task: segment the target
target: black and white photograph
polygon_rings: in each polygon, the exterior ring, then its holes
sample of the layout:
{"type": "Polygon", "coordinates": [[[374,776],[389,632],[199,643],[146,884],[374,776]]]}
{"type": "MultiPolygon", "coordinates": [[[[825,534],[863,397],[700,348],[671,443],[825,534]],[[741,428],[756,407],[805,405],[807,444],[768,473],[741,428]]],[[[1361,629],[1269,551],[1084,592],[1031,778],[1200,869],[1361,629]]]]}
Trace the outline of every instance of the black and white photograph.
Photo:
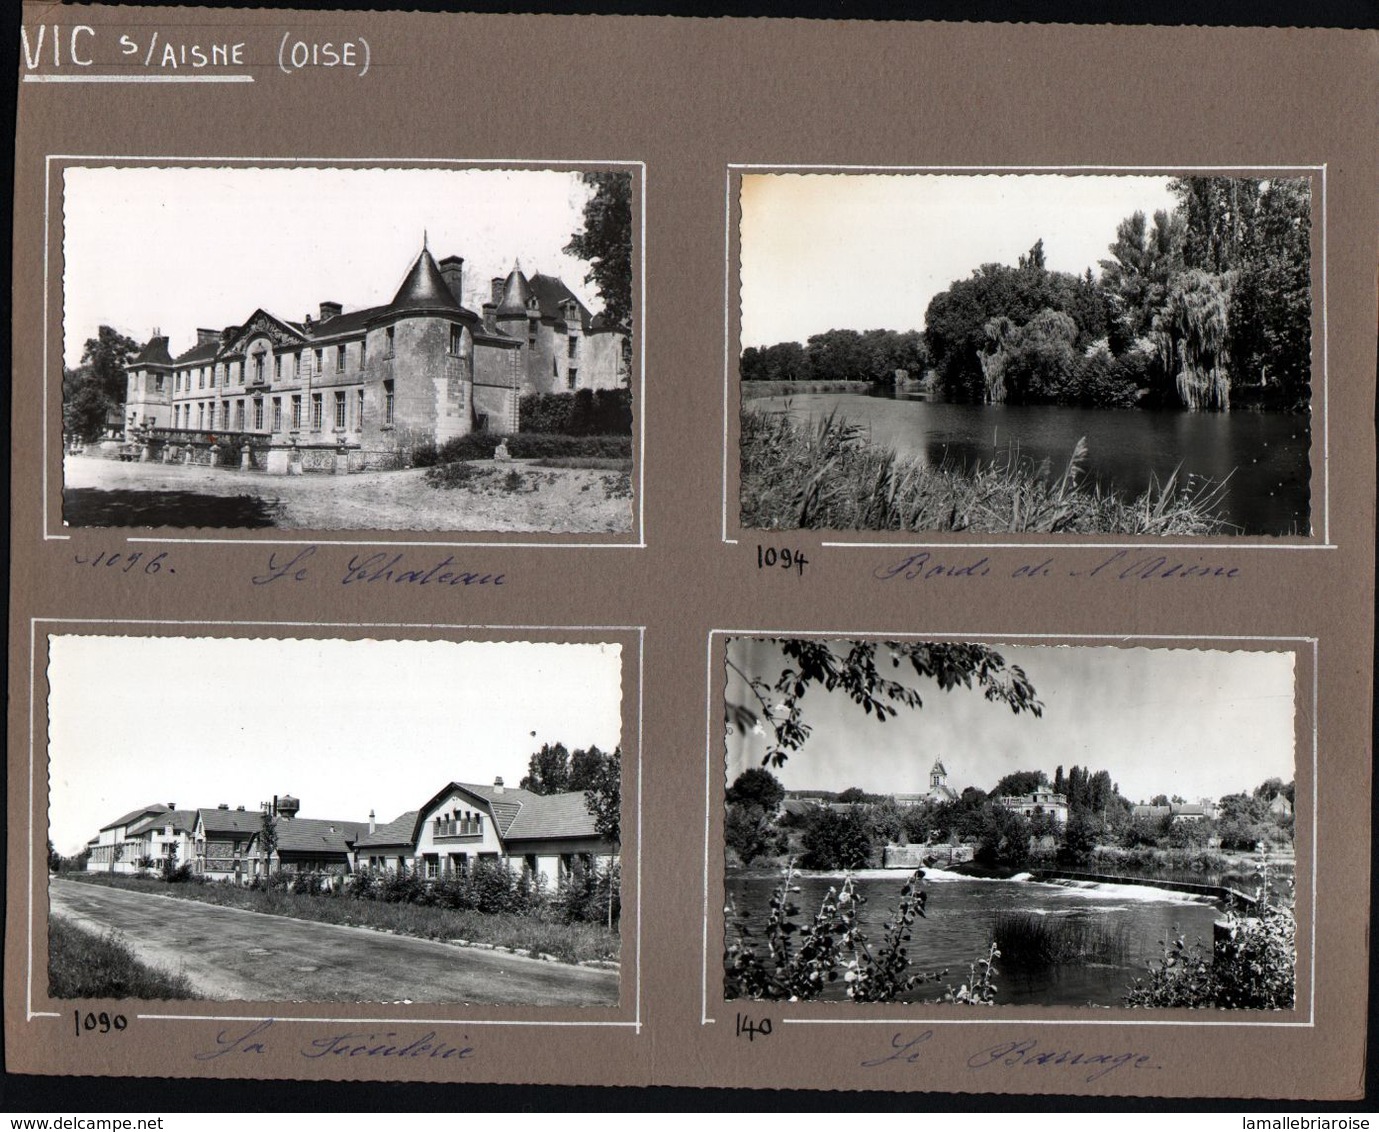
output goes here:
{"type": "Polygon", "coordinates": [[[727,999],[880,1003],[1288,1012],[1295,1010],[1295,652],[1094,645],[1065,646],[870,639],[728,637],[726,644],[725,915],[723,989],[727,999]]]}
{"type": "Polygon", "coordinates": [[[1311,491],[1314,406],[1313,317],[1319,310],[1311,271],[1319,180],[1298,167],[1270,175],[743,173],[740,178],[740,520],[742,528],[1141,536],[1310,536],[1318,508],[1311,491]]]}
{"type": "Polygon", "coordinates": [[[63,169],[62,516],[67,527],[283,528],[625,534],[633,530],[633,209],[634,175],[630,169],[123,166],[63,169]]]}
{"type": "Polygon", "coordinates": [[[54,635],[49,638],[48,993],[52,999],[112,999],[607,1006],[619,1004],[622,846],[621,644],[607,643],[152,637],[54,635]]]}

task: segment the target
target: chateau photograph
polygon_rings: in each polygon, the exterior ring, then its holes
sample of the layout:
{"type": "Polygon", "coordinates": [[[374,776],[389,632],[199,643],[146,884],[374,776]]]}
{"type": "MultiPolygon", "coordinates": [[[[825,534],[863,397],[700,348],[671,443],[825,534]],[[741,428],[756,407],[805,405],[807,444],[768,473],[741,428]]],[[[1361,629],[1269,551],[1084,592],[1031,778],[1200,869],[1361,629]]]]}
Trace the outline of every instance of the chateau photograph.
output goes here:
{"type": "Polygon", "coordinates": [[[1294,850],[1297,797],[1294,752],[1294,653],[819,638],[730,638],[726,647],[725,905],[724,992],[727,998],[1083,1007],[1293,1010],[1295,1003],[1295,884],[1305,884],[1294,850]]]}
{"type": "Polygon", "coordinates": [[[632,450],[632,173],[488,170],[123,168],[68,170],[65,175],[64,518],[69,525],[615,531],[630,530],[632,450]]]}
{"type": "Polygon", "coordinates": [[[424,1002],[604,1006],[618,1004],[623,899],[622,847],[621,646],[614,644],[81,637],[51,637],[48,980],[50,997],[352,1002],[424,1002]],[[294,672],[293,696],[265,699],[240,726],[207,735],[217,689],[253,670],[294,672]],[[195,755],[180,741],[154,739],[127,710],[147,671],[196,670],[202,682],[163,707],[164,735],[198,735],[195,755]],[[384,701],[366,715],[348,707],[382,692],[384,701]],[[304,756],[284,760],[285,744],[304,756]],[[389,772],[377,771],[383,749],[389,772]]]}

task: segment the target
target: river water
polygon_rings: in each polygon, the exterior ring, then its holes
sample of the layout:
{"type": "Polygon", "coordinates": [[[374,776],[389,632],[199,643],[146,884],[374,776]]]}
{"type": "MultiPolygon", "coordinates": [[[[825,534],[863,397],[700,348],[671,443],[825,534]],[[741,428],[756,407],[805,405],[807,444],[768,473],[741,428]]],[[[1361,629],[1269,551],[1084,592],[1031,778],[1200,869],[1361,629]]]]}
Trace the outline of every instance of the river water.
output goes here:
{"type": "Polygon", "coordinates": [[[1263,412],[1200,413],[1163,409],[1124,410],[1053,406],[950,404],[908,394],[802,393],[749,400],[747,405],[808,421],[832,413],[862,428],[871,441],[936,467],[948,461],[967,466],[1005,459],[1013,452],[1037,465],[1046,459],[1055,475],[1060,474],[1080,437],[1088,444],[1087,471],[1103,488],[1133,498],[1148,488],[1151,472],[1163,483],[1181,463],[1180,481],[1186,474],[1228,485],[1222,509],[1228,521],[1247,535],[1305,535],[1309,533],[1310,432],[1307,415],[1263,412]]]}
{"type": "MultiPolygon", "coordinates": [[[[1161,956],[1161,942],[1180,932],[1191,942],[1199,938],[1210,952],[1213,923],[1223,914],[1214,904],[1202,898],[1164,889],[1084,882],[1042,883],[1019,879],[997,880],[970,878],[938,869],[927,869],[922,886],[929,895],[925,918],[916,920],[909,946],[912,972],[949,971],[939,984],[920,985],[906,1000],[923,1001],[941,998],[945,984],[956,988],[968,980],[969,964],[985,955],[992,939],[992,923],[997,911],[1030,912],[1034,915],[1087,921],[1118,937],[1124,949],[1100,960],[1029,972],[1020,972],[1013,956],[996,960],[999,1004],[1079,1006],[1084,1005],[1117,1006],[1134,977],[1144,976],[1149,959],[1161,956]]],[[[868,870],[855,874],[857,891],[867,898],[860,917],[870,943],[878,944],[909,874],[903,871],[868,870]]],[[[768,877],[728,877],[726,893],[753,928],[764,926],[770,895],[780,880],[768,877]]],[[[840,886],[843,874],[796,877],[800,922],[809,922],[829,888],[840,886]]],[[[824,999],[846,1000],[845,984],[840,980],[830,985],[824,999]]]]}

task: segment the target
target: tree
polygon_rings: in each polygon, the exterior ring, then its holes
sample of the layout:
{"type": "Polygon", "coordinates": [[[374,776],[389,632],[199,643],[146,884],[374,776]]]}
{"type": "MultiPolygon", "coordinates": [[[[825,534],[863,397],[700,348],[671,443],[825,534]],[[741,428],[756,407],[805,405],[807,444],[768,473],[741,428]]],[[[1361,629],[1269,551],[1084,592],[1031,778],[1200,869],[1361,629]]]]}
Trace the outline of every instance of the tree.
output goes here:
{"type": "Polygon", "coordinates": [[[837,802],[847,804],[855,804],[865,802],[869,796],[859,787],[854,786],[841,791],[837,796],[837,802]]]}
{"type": "Polygon", "coordinates": [[[104,431],[109,410],[124,405],[128,380],[123,366],[140,348],[138,343],[107,326],[100,326],[97,337],[86,340],[80,366],[76,369],[63,369],[63,422],[65,431],[86,441],[95,440],[104,431]]]}
{"type": "Polygon", "coordinates": [[[743,866],[749,866],[754,859],[765,854],[772,843],[772,826],[768,815],[759,804],[738,802],[727,804],[725,816],[725,845],[736,852],[743,866]]]}
{"type": "Polygon", "coordinates": [[[566,789],[572,792],[582,792],[588,790],[597,782],[605,761],[611,757],[594,745],[587,749],[577,749],[571,754],[569,777],[566,789]]]}
{"type": "Polygon", "coordinates": [[[58,872],[63,860],[62,856],[56,850],[50,837],[47,841],[47,850],[48,868],[50,872],[58,872]]]}
{"type": "Polygon", "coordinates": [[[277,851],[278,843],[277,815],[266,805],[261,814],[259,841],[260,855],[262,863],[262,874],[266,882],[272,870],[272,862],[273,854],[277,851]]]}
{"type": "Polygon", "coordinates": [[[628,173],[606,172],[587,172],[581,175],[584,182],[595,190],[583,209],[583,230],[574,234],[563,250],[591,264],[584,282],[596,284],[603,301],[603,318],[615,326],[630,329],[632,325],[632,176],[628,173]]]}
{"type": "Polygon", "coordinates": [[[785,797],[785,789],[776,777],[765,769],[754,767],[742,772],[728,788],[725,795],[727,803],[759,806],[766,814],[774,814],[785,797]]]}
{"type": "Polygon", "coordinates": [[[569,752],[563,743],[558,742],[553,745],[545,742],[539,751],[529,757],[528,773],[519,783],[520,788],[539,795],[545,795],[566,792],[570,789],[571,771],[569,752]]]}
{"type": "Polygon", "coordinates": [[[757,706],[726,702],[728,725],[749,731],[768,723],[773,735],[762,764],[779,766],[807,740],[811,729],[802,719],[800,704],[812,686],[821,686],[828,691],[840,691],[880,722],[895,716],[899,707],[921,709],[923,700],[915,687],[883,676],[879,667],[888,661],[894,670],[906,665],[918,679],[933,680],[943,692],[976,686],[988,701],[1007,704],[1015,714],[1027,711],[1039,717],[1043,706],[1023,671],[986,645],[930,642],[832,641],[813,639],[782,639],[775,641],[787,662],[774,682],[744,671],[728,654],[727,666],[741,677],[757,706]]]}
{"type": "Polygon", "coordinates": [[[864,812],[854,806],[840,811],[824,805],[810,812],[802,836],[803,855],[800,863],[807,868],[826,870],[864,868],[871,862],[872,840],[864,812]]]}
{"type": "Polygon", "coordinates": [[[619,745],[612,754],[604,757],[585,792],[584,799],[586,808],[593,818],[596,831],[612,848],[607,876],[608,891],[608,925],[611,931],[614,919],[615,894],[614,885],[617,873],[612,860],[620,846],[621,788],[621,749],[619,745]]]}
{"type": "Polygon", "coordinates": [[[1017,771],[1002,777],[992,790],[991,795],[996,797],[1025,795],[1033,793],[1036,789],[1049,786],[1049,781],[1042,769],[1032,771],[1017,771]]]}

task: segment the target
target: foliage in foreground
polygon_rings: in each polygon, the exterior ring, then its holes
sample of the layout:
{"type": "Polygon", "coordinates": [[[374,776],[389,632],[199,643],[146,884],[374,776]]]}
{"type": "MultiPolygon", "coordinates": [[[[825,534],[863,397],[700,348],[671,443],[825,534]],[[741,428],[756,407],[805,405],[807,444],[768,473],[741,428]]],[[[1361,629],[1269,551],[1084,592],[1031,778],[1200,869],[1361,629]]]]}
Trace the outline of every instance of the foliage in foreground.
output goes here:
{"type": "MultiPolygon", "coordinates": [[[[923,917],[928,895],[919,886],[924,872],[917,869],[901,889],[898,905],[884,926],[880,942],[873,944],[861,927],[859,912],[866,901],[849,876],[838,889],[830,888],[810,923],[802,923],[792,865],[772,894],[765,928],[754,929],[731,901],[726,909],[728,937],[725,948],[725,997],[796,1001],[821,998],[827,987],[842,978],[848,999],[859,1002],[894,1002],[918,987],[942,979],[948,972],[912,972],[909,951],[916,919],[923,917]]],[[[940,1001],[971,1005],[992,1005],[996,999],[995,960],[1000,954],[994,943],[987,954],[970,965],[968,981],[956,989],[949,986],[940,1001]]]]}
{"type": "Polygon", "coordinates": [[[95,934],[59,916],[49,919],[49,996],[62,999],[190,999],[199,997],[185,975],[171,972],[141,962],[116,933],[95,934]]]}
{"type": "Polygon", "coordinates": [[[1151,962],[1146,978],[1137,979],[1125,997],[1126,1006],[1280,1010],[1291,1009],[1295,1003],[1295,918],[1291,905],[1274,901],[1268,864],[1262,864],[1259,900],[1253,915],[1242,916],[1227,912],[1227,936],[1211,949],[1197,940],[1189,944],[1181,934],[1163,943],[1162,957],[1151,962]]]}
{"type": "Polygon", "coordinates": [[[946,463],[936,469],[866,442],[862,429],[830,414],[809,425],[786,416],[748,408],[741,415],[741,523],[748,529],[896,530],[1067,533],[1111,533],[1133,535],[1202,535],[1226,532],[1228,525],[1219,513],[1226,486],[1187,478],[1181,481],[1177,472],[1130,500],[1084,480],[1085,442],[1079,441],[1062,472],[1055,475],[1046,462],[1038,467],[1014,454],[971,468],[946,463]]]}

